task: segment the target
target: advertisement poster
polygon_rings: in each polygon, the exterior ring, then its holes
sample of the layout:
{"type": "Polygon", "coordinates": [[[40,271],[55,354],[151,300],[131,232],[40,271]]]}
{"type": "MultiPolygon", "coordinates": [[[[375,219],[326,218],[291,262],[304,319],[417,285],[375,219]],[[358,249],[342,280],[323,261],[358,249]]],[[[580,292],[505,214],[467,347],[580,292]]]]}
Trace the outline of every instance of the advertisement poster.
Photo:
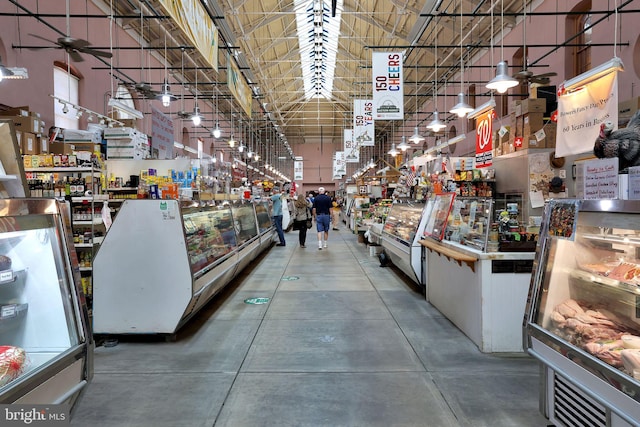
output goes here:
{"type": "Polygon", "coordinates": [[[492,124],[495,113],[493,109],[492,109],[487,112],[480,115],[476,118],[476,168],[488,167],[492,165],[492,151],[493,147],[492,142],[492,124]]]}
{"type": "Polygon", "coordinates": [[[166,115],[161,111],[153,107],[152,108],[152,130],[151,128],[152,151],[157,150],[158,154],[158,159],[174,159],[173,151],[174,135],[173,121],[170,116],[166,115]]]}
{"type": "Polygon", "coordinates": [[[372,56],[373,98],[373,116],[374,120],[404,120],[403,94],[403,56],[402,52],[373,52],[372,56]]]}
{"type": "Polygon", "coordinates": [[[373,101],[370,99],[355,99],[353,109],[354,119],[353,123],[354,139],[356,143],[359,147],[366,146],[374,146],[375,134],[375,125],[373,117],[373,101]]]}
{"type": "Polygon", "coordinates": [[[303,158],[301,157],[296,157],[295,161],[294,162],[294,178],[292,178],[296,181],[302,181],[303,179],[303,158]]]}
{"type": "Polygon", "coordinates": [[[345,159],[347,163],[358,163],[360,159],[359,158],[359,149],[357,145],[353,139],[353,129],[344,129],[344,147],[345,159]]]}
{"type": "Polygon", "coordinates": [[[334,174],[340,175],[340,177],[341,177],[346,174],[346,159],[345,152],[343,151],[337,151],[335,154],[335,170],[334,174]]]}
{"type": "Polygon", "coordinates": [[[582,89],[566,94],[561,94],[558,98],[556,157],[561,157],[578,154],[592,152],[595,141],[600,132],[600,126],[606,122],[611,122],[617,129],[618,117],[618,93],[617,72],[612,72],[607,75],[586,85],[582,89]]]}

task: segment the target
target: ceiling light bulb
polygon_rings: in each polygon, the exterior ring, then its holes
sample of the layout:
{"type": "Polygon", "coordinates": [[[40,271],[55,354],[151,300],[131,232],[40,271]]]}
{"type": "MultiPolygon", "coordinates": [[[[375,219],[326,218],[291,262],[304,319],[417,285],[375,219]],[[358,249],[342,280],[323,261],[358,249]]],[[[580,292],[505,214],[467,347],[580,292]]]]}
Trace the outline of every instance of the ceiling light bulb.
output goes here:
{"type": "Polygon", "coordinates": [[[87,116],[87,121],[90,122],[92,122],[94,119],[93,114],[90,113],[88,117],[87,116]]]}
{"type": "Polygon", "coordinates": [[[392,143],[392,148],[387,153],[394,157],[399,154],[398,150],[396,148],[395,143],[392,143]]]}
{"type": "Polygon", "coordinates": [[[192,122],[194,126],[199,126],[201,123],[201,119],[199,107],[197,105],[194,107],[194,111],[191,117],[192,122]]]}
{"type": "Polygon", "coordinates": [[[243,152],[245,147],[243,143],[241,142],[238,148],[238,150],[241,154],[243,152]]]}
{"type": "Polygon", "coordinates": [[[456,115],[461,118],[465,116],[470,112],[473,111],[473,108],[465,102],[465,96],[463,92],[458,93],[458,102],[449,112],[456,115]]]}
{"type": "Polygon", "coordinates": [[[446,128],[446,124],[445,124],[439,119],[439,115],[438,110],[434,111],[434,118],[426,127],[434,132],[438,132],[446,128]]]}
{"type": "Polygon", "coordinates": [[[417,144],[421,143],[425,138],[420,135],[418,127],[416,126],[414,129],[414,133],[409,139],[412,143],[417,144]]]}
{"type": "Polygon", "coordinates": [[[219,124],[217,120],[216,122],[216,126],[212,131],[212,136],[217,139],[221,137],[221,129],[219,128],[219,124]]]}
{"type": "Polygon", "coordinates": [[[62,111],[65,114],[67,114],[69,111],[68,105],[65,103],[64,103],[62,111]]]}
{"type": "Polygon", "coordinates": [[[170,94],[166,93],[163,93],[162,96],[162,105],[165,107],[169,107],[170,105],[171,99],[170,94]]]}
{"type": "Polygon", "coordinates": [[[401,143],[399,144],[397,148],[399,148],[402,152],[406,151],[409,147],[409,146],[406,142],[405,136],[402,136],[401,143]]]}
{"type": "Polygon", "coordinates": [[[495,90],[499,93],[505,93],[508,89],[516,86],[520,83],[515,79],[507,74],[508,70],[508,65],[505,61],[501,61],[497,64],[496,75],[486,86],[488,89],[495,90]]]}

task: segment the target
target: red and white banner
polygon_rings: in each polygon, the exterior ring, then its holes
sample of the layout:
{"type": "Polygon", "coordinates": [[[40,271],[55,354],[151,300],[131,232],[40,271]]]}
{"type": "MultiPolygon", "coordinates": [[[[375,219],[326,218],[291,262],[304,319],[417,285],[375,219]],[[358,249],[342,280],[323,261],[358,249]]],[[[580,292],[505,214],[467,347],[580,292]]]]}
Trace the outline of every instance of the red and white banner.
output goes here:
{"type": "Polygon", "coordinates": [[[373,117],[373,101],[370,99],[355,99],[354,102],[353,113],[354,117],[353,124],[354,139],[358,146],[374,146],[375,136],[375,125],[373,117]]]}
{"type": "Polygon", "coordinates": [[[476,117],[476,167],[479,168],[488,167],[492,165],[492,151],[493,147],[492,140],[492,126],[495,113],[493,109],[492,109],[476,117]]]}
{"type": "Polygon", "coordinates": [[[374,120],[404,120],[403,95],[403,56],[402,52],[373,52],[372,56],[373,88],[373,116],[374,120]]]}
{"type": "Polygon", "coordinates": [[[560,93],[558,99],[557,131],[556,148],[556,157],[592,152],[595,141],[599,135],[600,125],[606,122],[611,122],[616,130],[618,122],[618,93],[617,72],[612,72],[588,84],[578,90],[564,94],[560,93]]]}

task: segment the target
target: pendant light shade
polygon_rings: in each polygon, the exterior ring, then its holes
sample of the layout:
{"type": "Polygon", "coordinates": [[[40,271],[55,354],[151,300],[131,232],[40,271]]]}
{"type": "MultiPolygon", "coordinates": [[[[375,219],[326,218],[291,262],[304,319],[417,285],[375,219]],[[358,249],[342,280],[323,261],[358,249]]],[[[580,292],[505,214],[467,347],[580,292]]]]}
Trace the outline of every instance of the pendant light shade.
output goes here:
{"type": "Polygon", "coordinates": [[[408,139],[414,144],[418,144],[424,141],[426,139],[420,135],[418,127],[416,126],[414,130],[414,134],[408,139]]]}
{"type": "Polygon", "coordinates": [[[170,86],[167,80],[165,79],[163,86],[163,91],[155,98],[162,101],[162,105],[165,107],[169,107],[171,102],[177,100],[177,97],[176,97],[172,94],[170,90],[170,86]]]}
{"type": "Polygon", "coordinates": [[[401,142],[398,146],[397,148],[404,152],[410,147],[409,144],[407,144],[405,137],[406,136],[402,136],[401,142]]]}
{"type": "Polygon", "coordinates": [[[199,126],[201,123],[202,116],[200,115],[200,111],[198,105],[197,107],[197,103],[194,107],[194,110],[190,118],[191,118],[192,122],[194,126],[199,126]]]}
{"type": "Polygon", "coordinates": [[[211,132],[212,136],[217,139],[219,139],[221,136],[222,131],[221,130],[219,126],[219,123],[216,119],[216,124],[214,129],[211,132]]]}
{"type": "Polygon", "coordinates": [[[437,133],[446,128],[446,124],[443,123],[439,118],[439,114],[437,110],[433,112],[434,116],[434,119],[427,125],[427,129],[437,133]]]}
{"type": "Polygon", "coordinates": [[[230,138],[228,142],[229,145],[232,149],[235,145],[236,140],[235,142],[233,135],[233,133],[230,137],[230,138]]]}
{"type": "Polygon", "coordinates": [[[509,89],[518,85],[520,83],[515,79],[507,74],[508,72],[508,64],[504,61],[500,61],[497,65],[496,75],[486,86],[488,89],[495,90],[500,93],[505,93],[509,89]]]}
{"type": "Polygon", "coordinates": [[[465,102],[465,96],[463,92],[458,93],[458,103],[448,112],[455,114],[459,117],[463,117],[474,109],[470,105],[465,102]]]}
{"type": "Polygon", "coordinates": [[[395,157],[396,156],[400,153],[399,152],[396,148],[395,143],[392,143],[392,147],[391,148],[388,152],[388,154],[395,157]]]}

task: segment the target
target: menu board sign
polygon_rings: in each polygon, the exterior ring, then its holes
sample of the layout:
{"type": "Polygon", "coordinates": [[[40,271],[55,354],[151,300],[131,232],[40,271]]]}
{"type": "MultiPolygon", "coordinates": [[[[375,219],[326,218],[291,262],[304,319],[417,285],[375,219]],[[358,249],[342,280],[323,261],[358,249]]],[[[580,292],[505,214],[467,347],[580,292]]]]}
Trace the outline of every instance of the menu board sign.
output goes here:
{"type": "Polygon", "coordinates": [[[593,160],[584,162],[577,170],[576,185],[577,192],[578,197],[587,200],[614,199],[618,198],[618,158],[611,158],[609,159],[593,160]]]}

